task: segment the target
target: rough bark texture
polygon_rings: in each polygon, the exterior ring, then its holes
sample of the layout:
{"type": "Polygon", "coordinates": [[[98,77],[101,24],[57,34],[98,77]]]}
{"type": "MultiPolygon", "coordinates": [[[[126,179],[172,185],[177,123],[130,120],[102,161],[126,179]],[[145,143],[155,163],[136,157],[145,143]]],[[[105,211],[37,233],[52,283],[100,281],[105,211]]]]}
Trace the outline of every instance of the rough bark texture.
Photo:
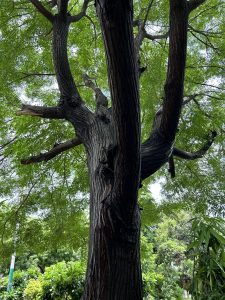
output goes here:
{"type": "Polygon", "coordinates": [[[139,247],[140,229],[139,211],[137,203],[137,193],[139,184],[140,154],[140,138],[139,105],[137,68],[132,30],[132,1],[98,1],[96,6],[102,29],[107,58],[109,80],[112,102],[112,115],[107,123],[101,120],[96,120],[91,126],[91,141],[87,148],[91,188],[91,195],[90,218],[91,223],[90,234],[89,257],[86,286],[83,299],[103,299],[107,300],[116,299],[142,299],[142,288],[139,247]]]}

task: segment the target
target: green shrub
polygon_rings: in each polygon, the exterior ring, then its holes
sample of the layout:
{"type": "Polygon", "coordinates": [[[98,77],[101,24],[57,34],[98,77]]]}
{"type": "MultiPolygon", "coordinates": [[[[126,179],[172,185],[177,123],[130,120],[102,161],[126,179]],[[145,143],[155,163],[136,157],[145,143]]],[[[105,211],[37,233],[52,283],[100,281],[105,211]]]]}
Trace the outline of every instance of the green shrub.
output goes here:
{"type": "Polygon", "coordinates": [[[12,291],[8,292],[6,291],[1,293],[0,296],[1,298],[0,299],[3,300],[19,300],[23,299],[22,295],[23,293],[23,289],[21,288],[17,288],[19,289],[13,289],[12,291]]]}
{"type": "Polygon", "coordinates": [[[43,299],[42,296],[43,292],[42,285],[42,281],[39,279],[30,279],[27,284],[25,289],[23,293],[24,300],[38,300],[43,299]]]}
{"type": "Polygon", "coordinates": [[[76,300],[81,298],[83,292],[84,282],[84,269],[81,264],[82,263],[76,262],[61,262],[46,268],[46,270],[43,276],[43,299],[48,300],[53,300],[71,299],[76,300]]]}
{"type": "Polygon", "coordinates": [[[0,299],[4,300],[61,300],[66,299],[77,300],[81,298],[83,292],[84,284],[84,277],[85,269],[81,262],[65,262],[63,261],[46,268],[44,274],[41,274],[39,270],[35,265],[31,267],[25,271],[18,270],[14,272],[13,288],[11,292],[6,292],[7,285],[8,281],[8,277],[1,278],[0,299]]]}

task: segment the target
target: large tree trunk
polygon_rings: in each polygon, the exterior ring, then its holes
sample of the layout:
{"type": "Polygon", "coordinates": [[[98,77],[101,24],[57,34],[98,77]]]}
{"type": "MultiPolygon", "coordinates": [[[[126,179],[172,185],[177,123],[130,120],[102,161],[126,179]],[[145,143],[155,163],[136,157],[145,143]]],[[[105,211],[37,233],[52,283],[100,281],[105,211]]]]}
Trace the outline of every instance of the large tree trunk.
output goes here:
{"type": "Polygon", "coordinates": [[[87,140],[89,141],[86,145],[90,178],[90,229],[89,252],[85,291],[82,299],[86,300],[90,299],[95,300],[99,299],[110,300],[142,299],[142,287],[139,244],[140,234],[140,222],[138,206],[132,207],[132,214],[128,211],[127,216],[123,216],[127,208],[121,208],[120,203],[113,192],[114,178],[114,161],[116,157],[116,150],[114,147],[115,140],[111,123],[106,123],[98,118],[96,118],[91,127],[87,140]]]}
{"type": "Polygon", "coordinates": [[[140,181],[140,128],[138,84],[138,73],[132,28],[133,23],[132,8],[132,1],[128,0],[101,0],[95,2],[102,29],[106,53],[108,69],[108,77],[112,101],[112,114],[107,119],[96,116],[89,129],[89,134],[84,143],[87,151],[91,190],[90,217],[90,235],[88,267],[85,292],[82,299],[89,300],[119,300],[142,299],[142,287],[139,244],[140,238],[140,221],[137,200],[137,193],[140,181]]]}

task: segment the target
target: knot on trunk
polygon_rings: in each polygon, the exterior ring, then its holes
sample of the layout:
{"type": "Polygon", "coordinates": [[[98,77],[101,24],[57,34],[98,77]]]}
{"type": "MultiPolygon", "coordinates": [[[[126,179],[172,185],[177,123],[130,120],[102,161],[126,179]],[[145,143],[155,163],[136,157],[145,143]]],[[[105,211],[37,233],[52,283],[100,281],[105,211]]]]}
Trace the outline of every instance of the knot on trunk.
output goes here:
{"type": "Polygon", "coordinates": [[[99,172],[106,180],[110,180],[110,182],[113,182],[114,178],[114,159],[116,154],[117,148],[115,145],[109,145],[108,148],[103,148],[102,151],[100,163],[99,170],[99,172]]]}

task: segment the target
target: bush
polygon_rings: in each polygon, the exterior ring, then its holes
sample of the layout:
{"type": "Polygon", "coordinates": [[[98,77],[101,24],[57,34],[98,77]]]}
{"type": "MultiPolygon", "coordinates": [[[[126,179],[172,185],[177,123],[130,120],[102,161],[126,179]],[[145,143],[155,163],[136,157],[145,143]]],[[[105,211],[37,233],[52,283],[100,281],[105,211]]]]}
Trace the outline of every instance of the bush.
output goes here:
{"type": "Polygon", "coordinates": [[[43,292],[42,283],[40,279],[30,279],[27,284],[23,294],[24,300],[38,300],[43,299],[42,296],[43,292]]]}
{"type": "Polygon", "coordinates": [[[70,299],[77,300],[81,298],[83,292],[84,284],[84,275],[85,271],[80,262],[61,262],[46,268],[46,270],[43,276],[43,299],[48,300],[55,300],[70,299]]]}
{"type": "Polygon", "coordinates": [[[22,296],[23,292],[22,288],[18,288],[18,289],[13,290],[9,292],[6,291],[0,294],[1,296],[0,300],[1,299],[2,300],[20,300],[24,298],[22,296]]]}
{"type": "Polygon", "coordinates": [[[85,269],[81,262],[65,262],[63,261],[46,268],[44,274],[41,274],[38,268],[35,266],[30,267],[28,270],[24,271],[16,270],[14,274],[13,288],[11,292],[6,292],[7,285],[8,281],[8,277],[1,278],[0,299],[5,300],[61,300],[66,299],[77,300],[81,298],[83,292],[84,286],[84,279],[85,269]]]}

